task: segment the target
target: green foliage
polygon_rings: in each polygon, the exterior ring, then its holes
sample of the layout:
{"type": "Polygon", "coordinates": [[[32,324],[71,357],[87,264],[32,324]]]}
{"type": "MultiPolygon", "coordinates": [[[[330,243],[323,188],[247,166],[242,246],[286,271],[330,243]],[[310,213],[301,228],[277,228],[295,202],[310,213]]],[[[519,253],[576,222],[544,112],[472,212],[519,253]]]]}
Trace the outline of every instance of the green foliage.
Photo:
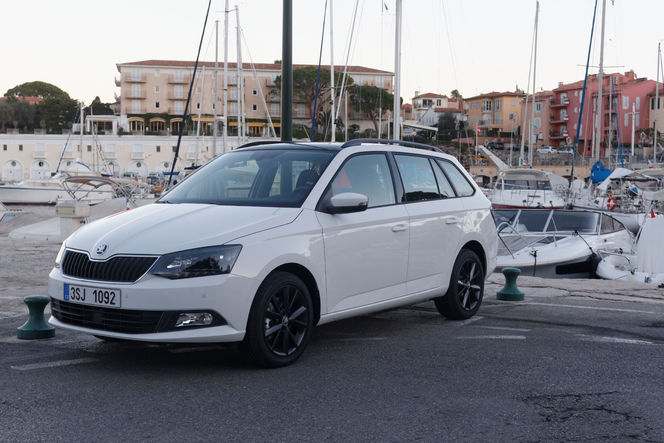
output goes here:
{"type": "Polygon", "coordinates": [[[457,125],[456,120],[452,112],[444,112],[439,118],[437,126],[438,128],[437,139],[441,141],[449,141],[457,137],[457,125]]]}
{"type": "Polygon", "coordinates": [[[111,108],[109,103],[102,103],[99,96],[96,96],[90,105],[84,109],[87,116],[88,115],[113,115],[114,113],[111,108]]]}
{"type": "Polygon", "coordinates": [[[60,133],[64,129],[70,128],[74,122],[79,104],[76,100],[72,99],[66,93],[66,96],[51,96],[46,98],[41,102],[35,106],[39,119],[43,119],[46,125],[46,129],[50,132],[56,132],[60,133]]]}
{"type": "Polygon", "coordinates": [[[17,97],[22,96],[24,97],[33,96],[45,98],[52,97],[62,97],[69,98],[68,94],[57,86],[41,81],[32,81],[34,82],[29,82],[18,85],[8,90],[5,95],[9,97],[17,97]]]}
{"type": "MultiPolygon", "coordinates": [[[[318,68],[315,66],[307,66],[293,70],[293,99],[303,101],[306,105],[310,115],[317,115],[325,103],[330,101],[330,70],[323,68],[320,69],[319,90],[319,94],[316,111],[313,109],[316,92],[316,82],[318,74],[318,68]]],[[[277,76],[275,80],[275,87],[269,93],[278,96],[281,90],[281,76],[277,76]]],[[[335,85],[337,88],[337,93],[342,80],[343,74],[335,71],[335,85]]],[[[349,86],[353,84],[352,78],[347,76],[345,85],[349,86]]]]}
{"type": "Polygon", "coordinates": [[[452,98],[458,99],[462,97],[458,90],[457,89],[453,89],[450,94],[452,98]]]}
{"type": "Polygon", "coordinates": [[[356,86],[349,88],[350,100],[356,110],[367,113],[374,125],[375,133],[378,133],[378,119],[381,108],[383,113],[388,110],[393,110],[393,102],[394,96],[381,88],[373,86],[356,86]]]}
{"type": "Polygon", "coordinates": [[[2,132],[6,131],[6,128],[13,126],[14,114],[14,109],[12,105],[6,100],[0,100],[0,129],[2,132]]]}

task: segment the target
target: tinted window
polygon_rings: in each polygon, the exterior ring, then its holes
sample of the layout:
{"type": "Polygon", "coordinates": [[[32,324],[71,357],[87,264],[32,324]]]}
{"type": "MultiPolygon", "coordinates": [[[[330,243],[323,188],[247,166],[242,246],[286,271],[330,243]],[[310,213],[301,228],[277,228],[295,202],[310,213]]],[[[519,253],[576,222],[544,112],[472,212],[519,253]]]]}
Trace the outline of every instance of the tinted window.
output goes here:
{"type": "Polygon", "coordinates": [[[474,190],[473,186],[469,183],[464,174],[460,171],[451,163],[446,161],[438,160],[438,162],[446,174],[450,181],[456,191],[457,195],[462,196],[469,196],[474,194],[474,190]]]}
{"type": "Polygon", "coordinates": [[[352,157],[348,160],[337,174],[333,180],[331,186],[332,195],[336,195],[344,192],[352,192],[362,194],[368,197],[368,208],[382,206],[396,203],[394,188],[390,171],[387,160],[384,154],[365,154],[352,157]]]}
{"type": "Polygon", "coordinates": [[[434,174],[430,164],[428,158],[424,157],[404,155],[395,155],[396,160],[402,180],[405,192],[405,198],[407,202],[435,199],[439,198],[438,188],[434,174]]]}
{"type": "MultiPolygon", "coordinates": [[[[567,231],[572,232],[576,231],[580,233],[595,233],[597,228],[597,221],[598,213],[578,211],[579,212],[567,211],[553,211],[553,215],[551,220],[548,225],[547,230],[551,232],[556,231],[567,231]]],[[[613,229],[612,219],[609,217],[603,217],[603,221],[608,218],[608,226],[610,226],[610,233],[613,229]]]]}
{"type": "Polygon", "coordinates": [[[440,194],[442,198],[447,198],[456,197],[453,189],[447,178],[440,168],[440,166],[434,161],[432,161],[433,170],[438,184],[440,194]]]}
{"type": "Polygon", "coordinates": [[[159,202],[180,203],[208,203],[226,205],[240,205],[290,207],[300,206],[333,156],[334,152],[319,150],[307,150],[268,149],[264,150],[240,150],[224,155],[209,163],[165,195],[159,202]]]}

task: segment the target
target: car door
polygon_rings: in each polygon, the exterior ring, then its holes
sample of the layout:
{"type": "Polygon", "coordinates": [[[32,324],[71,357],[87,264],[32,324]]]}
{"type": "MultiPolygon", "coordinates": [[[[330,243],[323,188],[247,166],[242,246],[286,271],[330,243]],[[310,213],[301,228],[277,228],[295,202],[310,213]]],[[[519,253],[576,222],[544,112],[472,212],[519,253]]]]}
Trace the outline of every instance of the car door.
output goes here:
{"type": "Polygon", "coordinates": [[[446,285],[463,238],[462,224],[463,218],[463,204],[456,196],[452,187],[443,172],[434,160],[424,156],[414,155],[394,154],[405,192],[406,206],[410,222],[410,249],[407,278],[407,289],[409,294],[431,290],[446,285]]]}
{"type": "Polygon", "coordinates": [[[324,242],[328,313],[336,312],[359,307],[406,295],[405,283],[408,260],[409,239],[408,234],[408,216],[403,204],[397,204],[394,183],[386,154],[373,152],[351,156],[341,167],[329,185],[323,199],[345,192],[359,193],[368,196],[367,210],[359,212],[340,214],[329,214],[319,210],[316,214],[322,228],[324,242]]]}

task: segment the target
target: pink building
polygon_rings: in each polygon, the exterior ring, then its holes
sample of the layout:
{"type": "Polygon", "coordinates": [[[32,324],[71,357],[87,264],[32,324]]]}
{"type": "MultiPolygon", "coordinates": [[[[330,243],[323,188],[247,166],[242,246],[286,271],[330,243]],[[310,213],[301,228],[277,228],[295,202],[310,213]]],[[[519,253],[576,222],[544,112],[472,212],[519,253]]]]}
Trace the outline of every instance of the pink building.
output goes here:
{"type": "MultiPolygon", "coordinates": [[[[602,130],[601,144],[601,156],[603,156],[610,132],[612,136],[612,146],[617,148],[619,139],[623,146],[631,144],[631,126],[633,117],[636,131],[648,127],[650,108],[647,94],[654,91],[655,81],[637,77],[633,71],[629,71],[624,74],[616,73],[603,75],[603,108],[600,122],[602,130]],[[632,116],[632,105],[635,105],[636,114],[632,116]]],[[[579,118],[584,80],[565,85],[561,83],[558,88],[553,89],[553,97],[550,104],[550,138],[551,144],[561,146],[573,144],[579,128],[579,142],[578,149],[580,153],[587,156],[591,155],[592,140],[594,136],[593,119],[597,105],[598,89],[597,75],[590,75],[587,84],[587,94],[590,99],[585,101],[580,128],[579,118]]]]}

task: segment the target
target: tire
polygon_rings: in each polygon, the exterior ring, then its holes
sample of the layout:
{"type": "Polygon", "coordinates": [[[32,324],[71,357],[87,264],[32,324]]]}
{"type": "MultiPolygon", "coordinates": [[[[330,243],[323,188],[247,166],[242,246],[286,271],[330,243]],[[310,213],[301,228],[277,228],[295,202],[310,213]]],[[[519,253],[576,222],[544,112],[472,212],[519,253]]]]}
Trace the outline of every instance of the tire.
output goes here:
{"type": "Polygon", "coordinates": [[[484,287],[484,271],[482,263],[477,254],[470,250],[466,249],[462,249],[456,259],[453,268],[448,289],[445,295],[434,299],[435,305],[440,314],[449,319],[456,320],[462,320],[470,318],[478,311],[483,297],[484,287]]]}
{"type": "Polygon", "coordinates": [[[257,364],[264,367],[278,367],[292,364],[300,357],[309,341],[314,325],[313,305],[309,290],[299,277],[293,274],[285,272],[276,272],[268,277],[261,285],[258,290],[252,305],[245,334],[244,347],[250,359],[257,364]]]}

